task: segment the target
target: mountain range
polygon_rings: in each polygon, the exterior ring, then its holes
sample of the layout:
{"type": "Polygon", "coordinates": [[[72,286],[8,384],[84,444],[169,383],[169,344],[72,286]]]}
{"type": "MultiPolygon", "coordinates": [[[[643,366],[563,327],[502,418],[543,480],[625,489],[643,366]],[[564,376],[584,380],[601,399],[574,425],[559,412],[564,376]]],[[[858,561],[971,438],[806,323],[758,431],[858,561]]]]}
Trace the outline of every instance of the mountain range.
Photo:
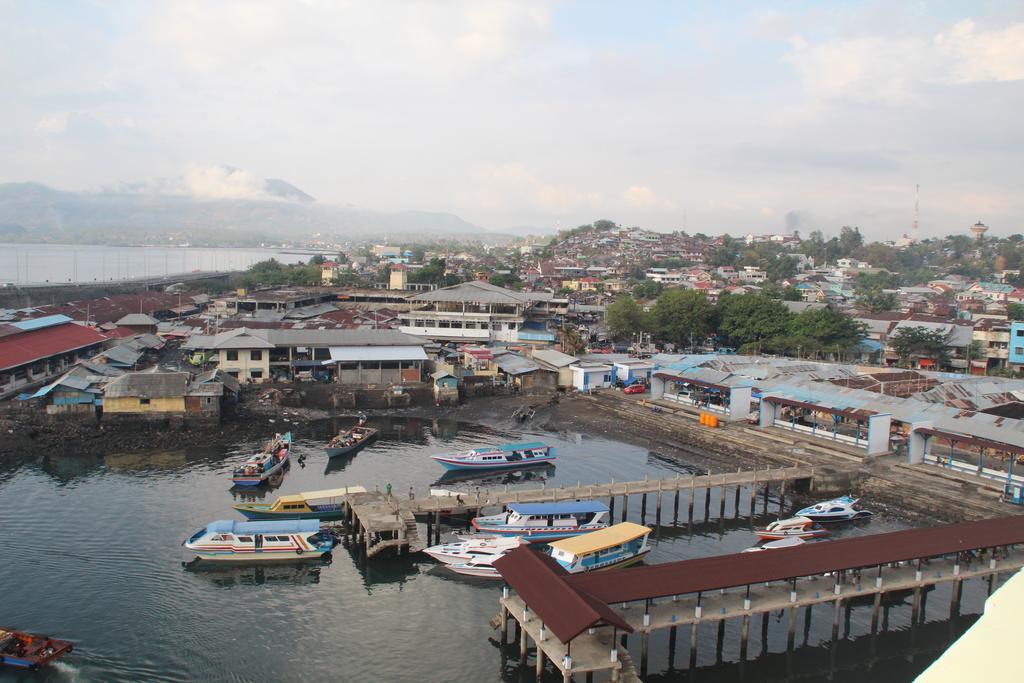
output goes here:
{"type": "Polygon", "coordinates": [[[397,238],[477,238],[482,234],[498,236],[451,213],[412,211],[384,212],[344,205],[324,204],[283,179],[273,179],[236,185],[238,197],[223,189],[223,178],[233,179],[234,169],[219,166],[218,185],[205,182],[208,178],[164,181],[154,184],[122,184],[95,192],[68,192],[32,182],[0,184],[0,241],[95,243],[120,244],[165,241],[171,236],[197,243],[247,245],[265,241],[293,241],[318,235],[343,241],[386,236],[397,238]]]}

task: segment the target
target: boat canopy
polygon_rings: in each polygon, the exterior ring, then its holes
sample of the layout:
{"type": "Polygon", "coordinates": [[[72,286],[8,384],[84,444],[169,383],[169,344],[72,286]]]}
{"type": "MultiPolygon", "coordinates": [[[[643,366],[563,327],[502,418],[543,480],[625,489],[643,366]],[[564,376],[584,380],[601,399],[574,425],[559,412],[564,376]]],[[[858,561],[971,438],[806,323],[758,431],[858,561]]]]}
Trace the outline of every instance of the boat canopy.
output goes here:
{"type": "Polygon", "coordinates": [[[294,494],[280,496],[278,500],[283,503],[298,503],[313,500],[339,497],[355,493],[365,493],[366,489],[361,486],[352,486],[333,489],[305,492],[294,494]]]}
{"type": "Polygon", "coordinates": [[[606,504],[595,501],[566,501],[564,502],[542,503],[517,503],[509,504],[507,508],[522,515],[540,515],[574,513],[588,513],[607,512],[609,508],[606,504]]]}
{"type": "MultiPolygon", "coordinates": [[[[542,449],[547,447],[547,444],[540,442],[526,442],[522,443],[518,443],[499,445],[494,447],[495,450],[502,451],[527,450],[530,449],[542,449]]],[[[478,449],[482,451],[487,449],[478,449]]]]}
{"type": "Polygon", "coordinates": [[[631,522],[623,522],[613,526],[586,534],[549,543],[550,548],[574,554],[578,556],[595,552],[640,538],[650,533],[652,528],[631,522]]]}
{"type": "Polygon", "coordinates": [[[810,519],[802,516],[795,516],[790,518],[778,520],[771,524],[778,526],[799,526],[811,524],[814,522],[810,519]]]}
{"type": "Polygon", "coordinates": [[[264,534],[317,532],[320,528],[320,520],[314,519],[311,520],[249,521],[245,522],[232,520],[218,520],[207,525],[206,531],[213,533],[250,534],[264,534]]]}

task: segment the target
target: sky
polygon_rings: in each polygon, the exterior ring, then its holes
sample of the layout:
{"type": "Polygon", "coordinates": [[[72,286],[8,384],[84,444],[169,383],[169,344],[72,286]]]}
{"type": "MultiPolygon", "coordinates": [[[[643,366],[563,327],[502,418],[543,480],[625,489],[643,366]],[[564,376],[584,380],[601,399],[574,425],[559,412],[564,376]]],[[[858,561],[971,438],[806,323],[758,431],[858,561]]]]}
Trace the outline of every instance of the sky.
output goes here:
{"type": "Polygon", "coordinates": [[[19,2],[0,0],[0,182],[37,181],[62,189],[89,191],[141,182],[148,188],[211,197],[259,196],[263,178],[282,178],[322,201],[374,209],[447,211],[491,230],[525,226],[569,228],[601,218],[658,230],[737,234],[816,230],[835,235],[842,225],[857,225],[870,239],[892,238],[911,230],[916,185],[920,185],[920,236],[958,233],[982,219],[996,236],[1024,232],[1024,126],[1024,2],[607,2],[315,0],[19,2]]]}

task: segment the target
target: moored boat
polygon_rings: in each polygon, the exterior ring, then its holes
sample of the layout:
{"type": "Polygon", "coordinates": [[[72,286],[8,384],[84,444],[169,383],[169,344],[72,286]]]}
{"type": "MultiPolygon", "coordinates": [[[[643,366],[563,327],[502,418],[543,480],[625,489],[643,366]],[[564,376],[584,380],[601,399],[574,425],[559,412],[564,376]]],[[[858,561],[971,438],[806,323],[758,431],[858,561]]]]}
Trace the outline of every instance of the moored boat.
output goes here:
{"type": "Polygon", "coordinates": [[[366,488],[358,486],[307,492],[281,496],[272,503],[243,503],[232,506],[249,520],[268,519],[341,519],[344,513],[342,498],[349,494],[366,492],[366,488]]]}
{"type": "Polygon", "coordinates": [[[763,528],[754,529],[760,540],[777,540],[794,537],[802,539],[820,538],[831,534],[828,530],[823,528],[811,519],[800,516],[775,521],[763,528]]]}
{"type": "Polygon", "coordinates": [[[480,557],[464,562],[444,565],[445,568],[459,574],[473,577],[497,579],[502,577],[500,573],[491,563],[503,555],[499,554],[494,556],[480,557]]]}
{"type": "Polygon", "coordinates": [[[587,534],[550,543],[547,552],[564,568],[571,573],[601,570],[629,564],[640,561],[650,550],[647,541],[652,528],[629,522],[624,522],[587,534]]]}
{"type": "Polygon", "coordinates": [[[522,545],[527,545],[527,542],[518,537],[468,537],[460,541],[441,544],[426,548],[423,552],[434,559],[446,565],[466,563],[478,558],[489,557],[498,557],[522,545]]]}
{"type": "Polygon", "coordinates": [[[282,470],[288,461],[292,443],[292,436],[289,432],[283,435],[278,434],[266,445],[262,451],[251,456],[241,465],[234,470],[232,476],[232,481],[235,486],[242,487],[258,486],[276,473],[282,470]]]}
{"type": "Polygon", "coordinates": [[[530,542],[550,541],[575,536],[607,528],[609,510],[606,504],[594,501],[566,501],[562,502],[525,504],[519,503],[506,505],[506,512],[494,515],[476,517],[471,521],[474,528],[483,533],[507,536],[520,536],[530,542]]]}
{"type": "Polygon", "coordinates": [[[804,508],[795,514],[819,522],[848,521],[872,516],[873,512],[863,509],[859,504],[859,500],[850,496],[844,496],[827,501],[824,501],[804,508]]]}
{"type": "Polygon", "coordinates": [[[473,449],[464,453],[432,455],[433,459],[449,470],[473,470],[504,469],[516,467],[528,467],[556,460],[555,448],[539,442],[530,442],[490,446],[473,449]]]}
{"type": "Polygon", "coordinates": [[[740,552],[744,553],[759,552],[763,551],[797,547],[807,543],[805,540],[797,536],[791,536],[782,539],[768,542],[761,545],[748,548],[740,552]]]}
{"type": "Polygon", "coordinates": [[[337,541],[330,533],[321,530],[319,519],[307,520],[293,520],[242,522],[231,520],[220,520],[211,523],[191,536],[183,545],[202,559],[217,561],[281,561],[316,558],[331,552],[337,541]]]}
{"type": "Polygon", "coordinates": [[[35,670],[44,664],[72,651],[74,646],[70,643],[45,636],[4,628],[0,628],[0,664],[18,668],[35,670]]]}
{"type": "Polygon", "coordinates": [[[326,444],[325,449],[327,456],[331,458],[356,452],[366,446],[380,434],[378,429],[364,426],[360,424],[338,434],[326,444]]]}

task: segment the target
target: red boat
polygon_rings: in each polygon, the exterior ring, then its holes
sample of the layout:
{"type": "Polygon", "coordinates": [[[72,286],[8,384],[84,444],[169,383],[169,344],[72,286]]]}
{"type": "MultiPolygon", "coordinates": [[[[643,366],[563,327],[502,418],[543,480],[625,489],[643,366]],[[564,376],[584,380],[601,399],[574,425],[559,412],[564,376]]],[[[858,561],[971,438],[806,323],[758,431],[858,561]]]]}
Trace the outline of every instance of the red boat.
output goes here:
{"type": "Polygon", "coordinates": [[[808,518],[799,516],[770,523],[767,527],[755,529],[755,532],[761,540],[778,540],[794,537],[804,539],[820,538],[829,535],[829,531],[808,518]]]}
{"type": "Polygon", "coordinates": [[[44,664],[73,650],[73,646],[68,642],[54,639],[44,636],[0,628],[0,664],[21,668],[35,670],[44,664]]]}

